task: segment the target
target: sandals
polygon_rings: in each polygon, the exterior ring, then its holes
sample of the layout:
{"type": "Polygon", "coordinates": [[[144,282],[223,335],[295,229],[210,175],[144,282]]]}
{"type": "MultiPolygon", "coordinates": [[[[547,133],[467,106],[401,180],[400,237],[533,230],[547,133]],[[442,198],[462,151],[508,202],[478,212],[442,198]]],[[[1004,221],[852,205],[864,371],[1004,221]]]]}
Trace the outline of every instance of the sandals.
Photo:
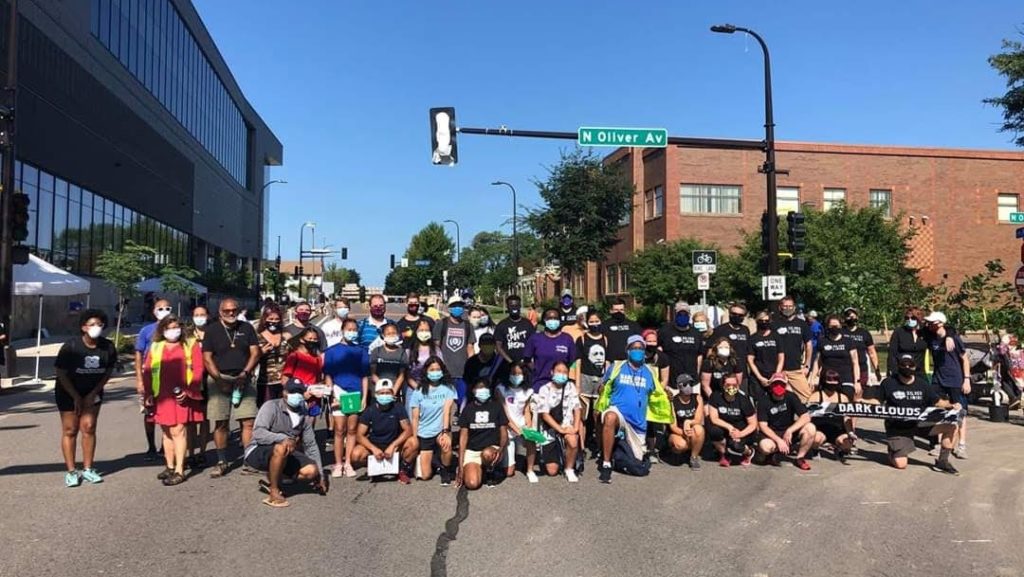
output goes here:
{"type": "Polygon", "coordinates": [[[211,478],[220,478],[226,475],[230,470],[230,465],[222,460],[215,465],[213,470],[210,475],[211,478]]]}
{"type": "Polygon", "coordinates": [[[174,470],[171,468],[166,468],[156,476],[159,481],[164,481],[170,477],[174,474],[174,470]]]}
{"type": "Polygon", "coordinates": [[[277,499],[271,496],[266,498],[262,500],[262,503],[273,508],[284,508],[289,506],[291,504],[283,498],[277,499]]]}
{"type": "Polygon", "coordinates": [[[183,483],[186,479],[184,475],[172,471],[171,475],[170,475],[162,481],[164,486],[175,486],[183,483]]]}

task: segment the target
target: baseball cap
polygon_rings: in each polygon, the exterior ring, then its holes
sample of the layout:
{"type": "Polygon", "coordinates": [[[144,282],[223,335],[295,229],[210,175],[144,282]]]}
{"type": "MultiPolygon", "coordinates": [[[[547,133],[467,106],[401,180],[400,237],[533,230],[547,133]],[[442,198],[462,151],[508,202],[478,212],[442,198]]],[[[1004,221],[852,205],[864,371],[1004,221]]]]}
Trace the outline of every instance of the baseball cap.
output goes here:
{"type": "Polygon", "coordinates": [[[627,340],[627,349],[633,345],[638,343],[646,346],[645,340],[642,336],[634,334],[629,336],[627,340]]]}
{"type": "Polygon", "coordinates": [[[916,367],[916,361],[913,356],[908,354],[904,354],[899,357],[898,362],[898,366],[911,366],[916,367]]]}
{"type": "Polygon", "coordinates": [[[290,393],[305,393],[306,389],[306,385],[298,378],[293,377],[288,380],[285,386],[285,392],[290,393]]]}
{"type": "Polygon", "coordinates": [[[788,385],[788,376],[784,373],[774,373],[769,377],[768,382],[769,385],[776,383],[781,383],[784,385],[788,385]]]}
{"type": "Polygon", "coordinates": [[[675,312],[689,312],[690,308],[688,303],[684,301],[678,301],[674,308],[675,312]]]}
{"type": "Polygon", "coordinates": [[[818,316],[818,312],[815,310],[811,310],[810,312],[809,310],[808,316],[812,318],[817,318],[818,316]]]}
{"type": "Polygon", "coordinates": [[[375,384],[374,391],[375,393],[379,392],[385,389],[389,389],[393,390],[394,388],[393,382],[389,379],[381,379],[375,384]]]}
{"type": "Polygon", "coordinates": [[[582,305],[576,309],[576,314],[578,317],[587,315],[589,311],[589,307],[585,305],[582,305]]]}
{"type": "Polygon", "coordinates": [[[492,345],[496,343],[496,340],[494,335],[490,333],[485,333],[480,336],[478,343],[480,345],[492,345]]]}
{"type": "Polygon", "coordinates": [[[675,380],[675,385],[680,388],[693,385],[694,381],[693,377],[688,374],[684,373],[677,376],[675,380]]]}
{"type": "Polygon", "coordinates": [[[572,291],[569,289],[565,289],[561,294],[562,297],[572,297],[573,295],[572,291]]]}
{"type": "Polygon", "coordinates": [[[859,312],[857,308],[850,306],[852,307],[847,307],[841,312],[844,316],[850,313],[859,314],[859,312]]]}
{"type": "Polygon", "coordinates": [[[456,304],[464,304],[463,296],[457,294],[453,294],[447,301],[448,307],[456,304]]]}
{"type": "Polygon", "coordinates": [[[946,315],[939,311],[933,311],[924,318],[924,322],[929,323],[940,323],[945,324],[947,321],[946,315]]]}

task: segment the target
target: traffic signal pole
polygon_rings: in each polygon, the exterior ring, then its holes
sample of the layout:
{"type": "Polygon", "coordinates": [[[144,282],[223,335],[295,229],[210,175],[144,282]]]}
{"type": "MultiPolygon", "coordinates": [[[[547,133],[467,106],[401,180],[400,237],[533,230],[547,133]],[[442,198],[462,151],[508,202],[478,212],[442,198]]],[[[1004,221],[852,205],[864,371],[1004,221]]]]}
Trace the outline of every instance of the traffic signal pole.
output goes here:
{"type": "Polygon", "coordinates": [[[9,343],[10,318],[13,308],[13,229],[12,198],[15,192],[14,179],[16,124],[15,120],[17,93],[17,0],[8,0],[9,10],[7,32],[7,74],[3,100],[3,109],[0,113],[0,147],[2,147],[2,175],[0,175],[0,213],[0,321],[5,340],[0,343],[0,355],[9,343]]]}

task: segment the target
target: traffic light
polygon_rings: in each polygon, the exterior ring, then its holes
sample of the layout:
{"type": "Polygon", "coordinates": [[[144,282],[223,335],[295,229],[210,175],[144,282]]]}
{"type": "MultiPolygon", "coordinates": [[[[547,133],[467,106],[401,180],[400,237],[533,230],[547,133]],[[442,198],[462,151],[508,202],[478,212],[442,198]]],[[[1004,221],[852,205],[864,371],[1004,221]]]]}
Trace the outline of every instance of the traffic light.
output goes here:
{"type": "Polygon", "coordinates": [[[362,302],[366,302],[366,287],[361,285],[359,287],[359,302],[364,303],[362,302]]]}
{"type": "Polygon", "coordinates": [[[766,255],[769,251],[769,219],[767,211],[762,213],[761,222],[761,242],[762,250],[766,255]]]}
{"type": "Polygon", "coordinates": [[[393,269],[395,268],[395,256],[396,255],[392,254],[390,256],[390,268],[393,269]]]}
{"type": "Polygon", "coordinates": [[[457,162],[457,151],[455,112],[454,107],[430,108],[430,114],[432,145],[432,163],[436,165],[454,166],[457,162]]]}
{"type": "Polygon", "coordinates": [[[787,218],[788,225],[787,230],[789,251],[795,255],[800,252],[806,249],[806,241],[807,231],[805,221],[805,217],[804,213],[789,211],[787,218]]]}
{"type": "Polygon", "coordinates": [[[342,260],[347,260],[347,258],[348,254],[346,246],[341,249],[341,256],[342,260]]]}
{"type": "Polygon", "coordinates": [[[12,207],[13,240],[20,243],[27,240],[29,235],[29,211],[30,199],[28,195],[20,192],[14,194],[11,199],[12,207]]]}

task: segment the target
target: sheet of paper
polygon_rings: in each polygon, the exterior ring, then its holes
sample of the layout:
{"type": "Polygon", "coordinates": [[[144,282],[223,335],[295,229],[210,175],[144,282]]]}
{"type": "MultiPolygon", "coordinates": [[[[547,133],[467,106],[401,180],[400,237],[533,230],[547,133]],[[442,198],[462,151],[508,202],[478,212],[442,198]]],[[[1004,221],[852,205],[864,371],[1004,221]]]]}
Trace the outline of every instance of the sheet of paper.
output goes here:
{"type": "Polygon", "coordinates": [[[396,452],[390,460],[386,459],[378,460],[371,454],[367,460],[367,474],[371,477],[383,475],[397,475],[399,472],[399,454],[396,452]]]}

